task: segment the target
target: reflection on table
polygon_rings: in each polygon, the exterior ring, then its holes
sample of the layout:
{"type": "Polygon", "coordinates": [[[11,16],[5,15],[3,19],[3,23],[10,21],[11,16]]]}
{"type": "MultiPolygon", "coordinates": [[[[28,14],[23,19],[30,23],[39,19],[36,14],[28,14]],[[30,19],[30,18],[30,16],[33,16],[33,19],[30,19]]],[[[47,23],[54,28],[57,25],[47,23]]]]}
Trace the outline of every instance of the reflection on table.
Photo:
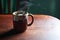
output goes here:
{"type": "MultiPolygon", "coordinates": [[[[60,20],[54,17],[46,15],[33,15],[34,17],[34,21],[33,26],[32,24],[29,28],[28,26],[27,29],[24,33],[19,34],[21,33],[14,35],[3,38],[0,39],[3,40],[60,40],[60,20]]],[[[31,19],[29,17],[29,23],[31,19]]]]}

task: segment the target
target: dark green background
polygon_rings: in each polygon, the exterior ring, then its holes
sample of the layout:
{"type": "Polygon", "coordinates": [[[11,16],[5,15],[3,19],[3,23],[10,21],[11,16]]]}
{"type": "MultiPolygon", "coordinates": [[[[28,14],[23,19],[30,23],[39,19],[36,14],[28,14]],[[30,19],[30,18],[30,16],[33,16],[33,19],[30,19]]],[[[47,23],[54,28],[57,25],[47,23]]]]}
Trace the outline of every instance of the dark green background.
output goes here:
{"type": "MultiPolygon", "coordinates": [[[[32,13],[33,14],[45,14],[49,15],[54,16],[60,19],[60,0],[30,0],[29,2],[33,3],[32,4],[29,8],[28,12],[32,13]]],[[[7,7],[8,9],[8,7],[7,3],[8,5],[7,0],[1,0],[1,4],[2,8],[1,11],[2,9],[2,13],[7,13],[5,14],[9,13],[7,7]]],[[[17,10],[17,7],[16,9],[17,5],[17,1],[15,0],[10,0],[10,13],[11,13],[17,10]]]]}

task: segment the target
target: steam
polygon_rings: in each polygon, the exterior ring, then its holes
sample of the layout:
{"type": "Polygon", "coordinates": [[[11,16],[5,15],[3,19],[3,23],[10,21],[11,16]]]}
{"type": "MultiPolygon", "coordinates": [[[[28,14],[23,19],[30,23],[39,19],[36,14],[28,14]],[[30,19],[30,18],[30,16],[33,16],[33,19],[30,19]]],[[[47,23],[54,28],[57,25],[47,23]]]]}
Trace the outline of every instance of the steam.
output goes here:
{"type": "Polygon", "coordinates": [[[32,3],[27,1],[21,1],[20,4],[20,10],[27,11],[29,10],[30,6],[32,6],[32,3]]]}

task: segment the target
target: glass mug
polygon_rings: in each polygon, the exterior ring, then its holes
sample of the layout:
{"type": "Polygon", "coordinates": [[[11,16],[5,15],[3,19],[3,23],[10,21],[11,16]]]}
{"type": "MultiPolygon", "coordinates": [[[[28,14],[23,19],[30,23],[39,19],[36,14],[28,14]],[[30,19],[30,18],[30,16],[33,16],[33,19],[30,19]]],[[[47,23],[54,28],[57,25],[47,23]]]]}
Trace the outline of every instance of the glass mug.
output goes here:
{"type": "Polygon", "coordinates": [[[15,11],[17,12],[13,12],[13,24],[14,28],[17,33],[21,33],[25,31],[27,28],[27,26],[31,26],[33,23],[34,19],[32,15],[32,14],[25,13],[24,11],[15,11]],[[31,15],[32,20],[31,23],[28,24],[27,20],[29,15],[30,17],[31,15]]]}

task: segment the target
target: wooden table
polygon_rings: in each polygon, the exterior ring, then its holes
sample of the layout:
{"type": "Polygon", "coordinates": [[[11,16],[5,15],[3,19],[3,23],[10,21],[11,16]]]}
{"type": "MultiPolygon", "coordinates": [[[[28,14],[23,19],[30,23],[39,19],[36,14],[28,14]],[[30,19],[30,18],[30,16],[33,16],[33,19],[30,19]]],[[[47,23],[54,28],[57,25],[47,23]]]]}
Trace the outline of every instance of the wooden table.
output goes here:
{"type": "MultiPolygon", "coordinates": [[[[0,40],[60,40],[60,20],[54,17],[46,15],[33,15],[34,17],[34,21],[33,26],[32,24],[29,28],[28,26],[27,29],[24,33],[13,35],[8,37],[2,38],[0,40]]],[[[10,25],[9,23],[8,25],[10,25]]],[[[30,18],[29,19],[30,21],[30,18]]]]}

